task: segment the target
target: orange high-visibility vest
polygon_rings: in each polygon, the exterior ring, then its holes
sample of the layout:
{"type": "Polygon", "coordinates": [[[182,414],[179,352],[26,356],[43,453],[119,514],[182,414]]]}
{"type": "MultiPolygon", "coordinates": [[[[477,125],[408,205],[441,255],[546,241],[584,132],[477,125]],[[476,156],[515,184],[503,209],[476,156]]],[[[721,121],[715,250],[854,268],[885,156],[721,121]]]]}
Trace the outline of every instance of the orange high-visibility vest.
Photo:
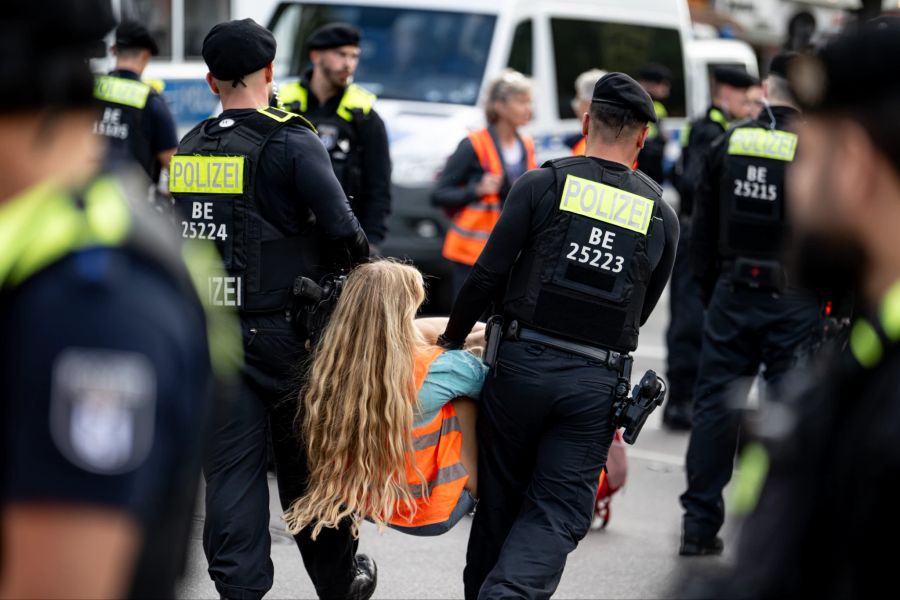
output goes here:
{"type": "Polygon", "coordinates": [[[572,149],[572,154],[575,156],[585,156],[586,148],[586,137],[582,137],[575,145],[572,149]]]}
{"type": "MultiPolygon", "coordinates": [[[[408,456],[407,465],[407,480],[416,504],[416,513],[410,516],[404,504],[400,506],[388,523],[402,527],[415,527],[441,523],[449,519],[470,477],[461,461],[462,449],[462,435],[456,411],[452,403],[447,402],[432,421],[413,430],[414,461],[426,481],[419,480],[408,456]]],[[[417,393],[421,388],[431,364],[444,350],[440,348],[435,348],[416,357],[414,376],[417,393]]]]}
{"type": "MultiPolygon", "coordinates": [[[[479,201],[467,205],[454,216],[452,225],[446,236],[442,255],[449,260],[468,265],[473,265],[482,251],[491,232],[499,219],[501,211],[501,203],[499,194],[489,194],[481,197],[479,201]]],[[[468,138],[485,173],[503,176],[503,166],[497,149],[487,128],[469,134],[468,138]]],[[[520,135],[526,151],[528,169],[537,168],[533,140],[529,136],[520,135]]]]}

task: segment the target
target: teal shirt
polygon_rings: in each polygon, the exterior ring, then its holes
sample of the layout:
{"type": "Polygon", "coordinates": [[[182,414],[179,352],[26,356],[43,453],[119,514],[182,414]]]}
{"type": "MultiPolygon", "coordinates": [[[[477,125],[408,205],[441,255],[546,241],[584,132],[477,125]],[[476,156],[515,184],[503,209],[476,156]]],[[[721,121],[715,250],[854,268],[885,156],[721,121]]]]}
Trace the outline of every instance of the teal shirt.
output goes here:
{"type": "Polygon", "coordinates": [[[414,423],[414,427],[420,427],[432,421],[444,404],[458,397],[478,398],[485,379],[486,368],[479,359],[467,351],[459,350],[449,350],[440,355],[431,365],[418,395],[419,408],[414,423]]]}

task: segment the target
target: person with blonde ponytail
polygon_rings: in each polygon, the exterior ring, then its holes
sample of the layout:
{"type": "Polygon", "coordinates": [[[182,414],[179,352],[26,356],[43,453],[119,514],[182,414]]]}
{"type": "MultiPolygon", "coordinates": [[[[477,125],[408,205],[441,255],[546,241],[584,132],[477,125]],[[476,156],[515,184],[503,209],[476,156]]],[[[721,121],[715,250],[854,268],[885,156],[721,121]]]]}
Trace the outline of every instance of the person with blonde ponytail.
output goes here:
{"type": "MultiPolygon", "coordinates": [[[[437,535],[448,530],[475,506],[476,489],[475,402],[484,380],[484,368],[477,356],[466,350],[443,351],[434,341],[446,322],[442,319],[414,319],[426,295],[422,275],[415,267],[388,260],[360,265],[349,274],[343,291],[314,354],[307,383],[300,396],[298,415],[306,445],[310,474],[306,494],[294,501],[284,516],[292,534],[309,527],[314,540],[324,528],[335,528],[347,518],[356,537],[363,518],[416,535],[437,535]]],[[[484,340],[481,326],[469,338],[474,346],[484,340]]]]}

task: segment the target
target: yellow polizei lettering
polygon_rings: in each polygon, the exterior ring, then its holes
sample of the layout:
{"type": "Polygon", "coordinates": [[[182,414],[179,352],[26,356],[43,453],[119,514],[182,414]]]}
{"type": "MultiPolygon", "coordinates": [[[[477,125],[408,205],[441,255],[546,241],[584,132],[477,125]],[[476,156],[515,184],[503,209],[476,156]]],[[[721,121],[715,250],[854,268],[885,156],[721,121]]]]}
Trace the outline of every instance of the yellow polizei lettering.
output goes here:
{"type": "Polygon", "coordinates": [[[169,174],[169,188],[171,193],[228,194],[243,194],[243,180],[244,156],[202,156],[176,155],[171,159],[169,174]]]}
{"type": "Polygon", "coordinates": [[[792,162],[795,154],[797,143],[797,135],[790,132],[775,130],[767,130],[759,128],[738,128],[732,132],[729,142],[728,155],[747,156],[792,162]]]}
{"type": "Polygon", "coordinates": [[[614,225],[645,235],[649,229],[655,201],[608,185],[567,174],[559,207],[562,210],[614,225]]]}
{"type": "Polygon", "coordinates": [[[143,82],[110,76],[100,76],[95,79],[94,96],[100,100],[141,109],[145,107],[151,88],[143,82]]]}

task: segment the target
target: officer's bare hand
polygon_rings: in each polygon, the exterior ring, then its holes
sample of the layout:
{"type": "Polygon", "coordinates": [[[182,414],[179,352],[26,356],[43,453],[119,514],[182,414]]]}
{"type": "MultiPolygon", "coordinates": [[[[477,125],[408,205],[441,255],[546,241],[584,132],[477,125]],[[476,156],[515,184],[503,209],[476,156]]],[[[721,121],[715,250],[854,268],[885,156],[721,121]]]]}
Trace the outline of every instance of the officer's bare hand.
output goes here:
{"type": "Polygon", "coordinates": [[[476,193],[480,196],[495,194],[499,193],[502,183],[502,177],[494,174],[485,173],[479,182],[476,187],[476,193]]]}

